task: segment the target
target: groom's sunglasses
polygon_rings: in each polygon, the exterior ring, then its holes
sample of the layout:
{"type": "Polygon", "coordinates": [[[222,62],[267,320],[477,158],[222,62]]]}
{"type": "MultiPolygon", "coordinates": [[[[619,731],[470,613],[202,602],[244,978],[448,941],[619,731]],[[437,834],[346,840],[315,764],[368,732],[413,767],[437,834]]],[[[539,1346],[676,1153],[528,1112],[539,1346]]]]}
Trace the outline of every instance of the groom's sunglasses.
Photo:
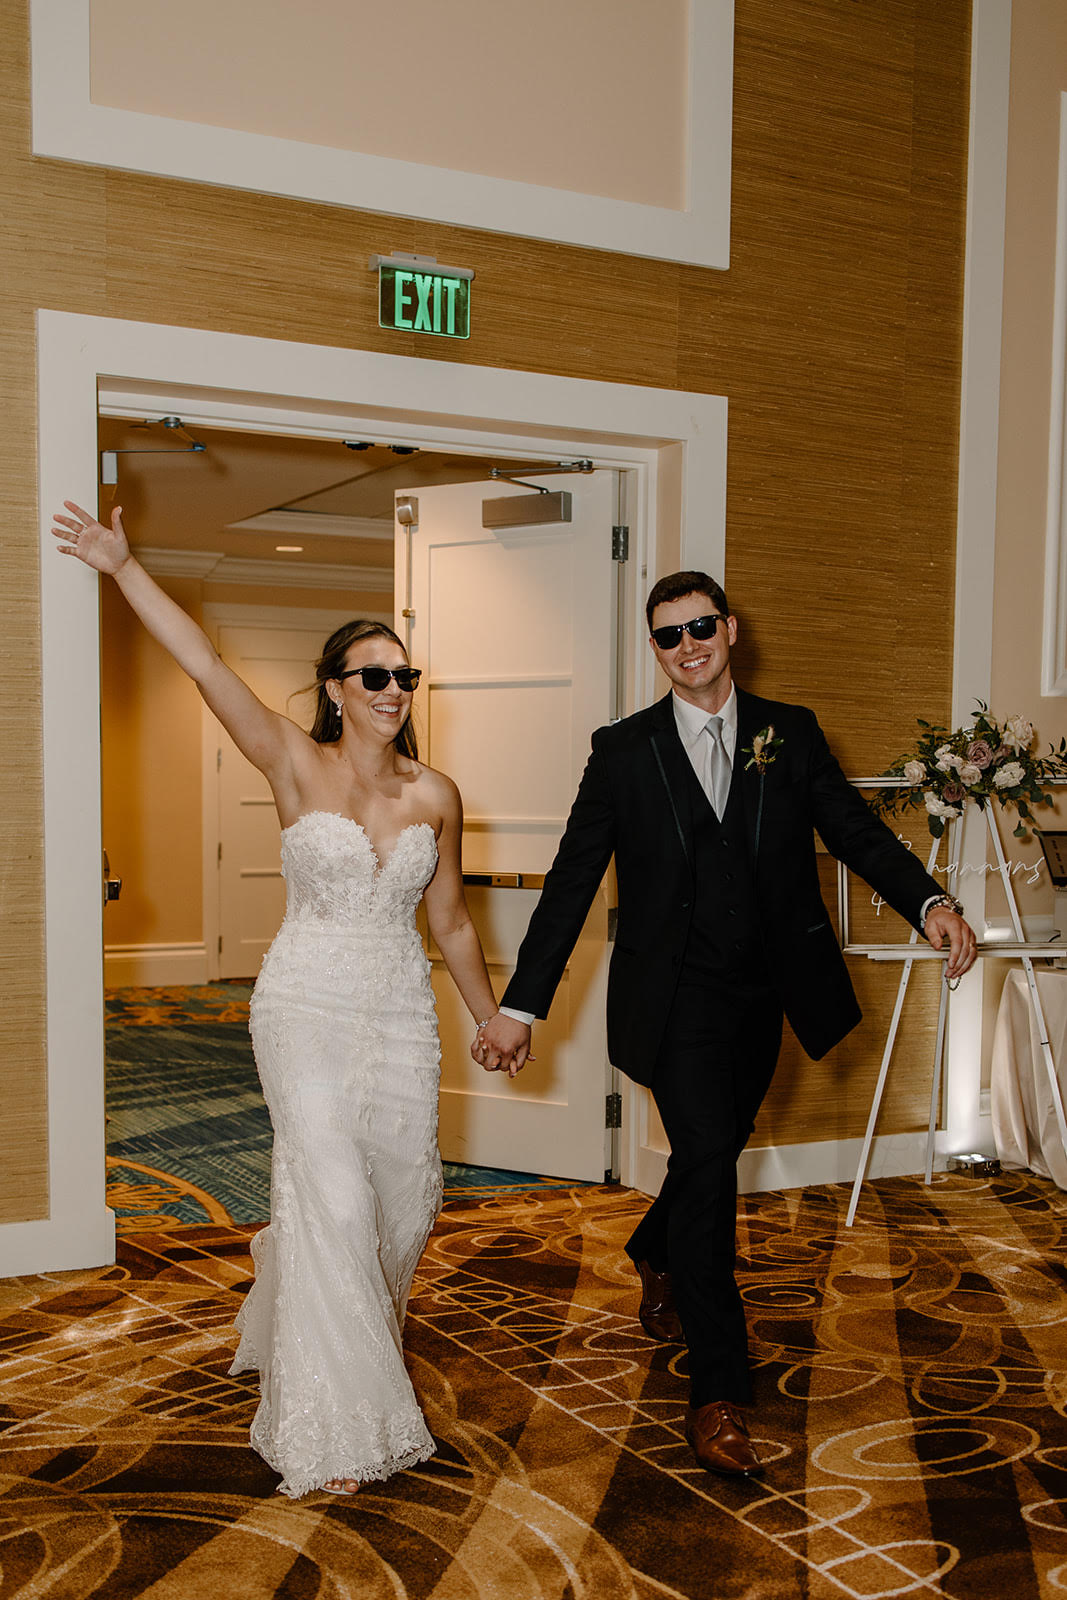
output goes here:
{"type": "Polygon", "coordinates": [[[342,681],[353,676],[360,676],[365,690],[376,692],[385,689],[392,677],[402,692],[409,693],[416,689],[422,675],[421,670],[406,666],[395,669],[389,669],[382,666],[370,665],[355,669],[351,669],[337,675],[337,681],[342,681]]]}
{"type": "Polygon", "coordinates": [[[703,641],[714,636],[718,622],[727,622],[727,617],[717,614],[708,614],[684,623],[662,626],[651,631],[651,637],[659,648],[664,651],[674,649],[680,643],[683,632],[687,632],[694,640],[703,641]]]}

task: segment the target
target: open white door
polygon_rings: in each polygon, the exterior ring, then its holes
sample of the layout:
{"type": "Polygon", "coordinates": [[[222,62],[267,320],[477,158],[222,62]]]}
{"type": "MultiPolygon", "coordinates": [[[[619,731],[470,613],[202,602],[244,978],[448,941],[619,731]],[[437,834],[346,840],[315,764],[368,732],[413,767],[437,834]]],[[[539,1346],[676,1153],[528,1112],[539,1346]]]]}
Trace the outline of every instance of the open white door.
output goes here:
{"type": "MultiPolygon", "coordinates": [[[[589,748],[590,734],[613,716],[616,580],[611,541],[617,489],[613,470],[524,480],[573,497],[570,522],[492,531],[482,527],[482,501],[532,493],[528,488],[490,481],[417,490],[417,525],[398,528],[398,632],[408,626],[412,661],[426,672],[415,711],[421,757],[456,780],[465,804],[464,863],[467,892],[498,996],[507,983],[545,872],[552,861],[589,748]]],[[[609,889],[598,894],[547,1021],[534,1029],[536,1058],[515,1081],[480,1070],[468,1055],[473,1027],[436,951],[431,949],[442,1041],[441,1150],[446,1160],[599,1181],[609,1166],[604,1104],[609,1085],[605,1019],[609,889]]]]}

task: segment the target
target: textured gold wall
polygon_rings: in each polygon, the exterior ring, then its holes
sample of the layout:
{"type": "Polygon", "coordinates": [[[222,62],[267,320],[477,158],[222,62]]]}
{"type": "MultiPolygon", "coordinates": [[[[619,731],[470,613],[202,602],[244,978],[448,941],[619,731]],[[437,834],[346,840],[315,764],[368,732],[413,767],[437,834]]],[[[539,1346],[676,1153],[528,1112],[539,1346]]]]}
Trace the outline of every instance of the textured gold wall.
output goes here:
{"type": "MultiPolygon", "coordinates": [[[[737,0],[732,268],[723,273],[30,158],[28,23],[23,2],[0,12],[0,157],[7,179],[0,280],[0,378],[6,398],[0,484],[4,524],[2,813],[8,826],[0,939],[5,1112],[0,1133],[0,1221],[47,1212],[44,1088],[34,310],[40,307],[723,394],[730,398],[727,584],[745,628],[738,673],[750,687],[815,704],[848,770],[872,770],[906,742],[915,714],[948,714],[970,8],[966,0],[881,0],[877,7],[846,0],[737,0]],[[469,344],[447,348],[377,328],[374,277],[361,269],[369,252],[396,248],[471,262],[478,270],[478,314],[469,344]],[[513,292],[520,273],[527,291],[517,307],[513,292]]],[[[877,1061],[873,1026],[841,1058],[816,1069],[787,1057],[766,1116],[780,1138],[842,1136],[859,1130],[877,1061]]],[[[929,1058],[927,1004],[896,1072],[892,1128],[921,1124],[929,1058]]]]}

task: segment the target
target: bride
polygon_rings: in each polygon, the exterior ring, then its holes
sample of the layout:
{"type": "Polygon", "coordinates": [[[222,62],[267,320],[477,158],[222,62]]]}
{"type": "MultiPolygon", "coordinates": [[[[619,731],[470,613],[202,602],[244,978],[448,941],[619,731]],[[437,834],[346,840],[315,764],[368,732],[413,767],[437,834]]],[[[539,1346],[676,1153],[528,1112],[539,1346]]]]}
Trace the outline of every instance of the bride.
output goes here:
{"type": "Polygon", "coordinates": [[[409,716],[419,677],[393,630],[377,622],[351,621],[327,639],[316,673],[318,702],[311,735],[268,707],[224,664],[200,627],[156,584],[131,554],[117,507],[108,528],[69,500],[52,528],[60,551],[113,578],[138,617],[192,679],[239,749],[269,779],[280,821],[288,909],[252,994],[251,1027],[257,1066],[274,1128],[270,1225],[253,1238],[256,1281],[238,1319],[240,1342],[232,1372],[258,1369],[262,1396],[251,1429],[251,1444],[281,1476],[280,1491],[295,1498],[319,1487],[346,1494],[427,1458],[435,1450],[402,1360],[401,1335],[412,1278],[440,1205],[441,1171],[436,1141],[440,1051],[428,965],[413,919],[422,899],[430,933],[480,1030],[497,1011],[480,944],[464,900],[460,867],[461,799],[451,780],[419,762],[409,716]]]}

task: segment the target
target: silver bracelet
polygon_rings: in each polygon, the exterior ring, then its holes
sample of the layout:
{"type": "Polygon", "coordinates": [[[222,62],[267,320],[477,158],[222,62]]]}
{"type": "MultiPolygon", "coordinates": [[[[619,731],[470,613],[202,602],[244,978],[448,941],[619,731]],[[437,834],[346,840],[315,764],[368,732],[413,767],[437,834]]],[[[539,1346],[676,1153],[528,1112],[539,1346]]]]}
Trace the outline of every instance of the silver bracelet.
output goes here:
{"type": "Polygon", "coordinates": [[[947,909],[958,915],[963,915],[963,905],[957,898],[949,894],[945,893],[932,900],[927,907],[924,924],[930,913],[937,908],[947,909]]]}

